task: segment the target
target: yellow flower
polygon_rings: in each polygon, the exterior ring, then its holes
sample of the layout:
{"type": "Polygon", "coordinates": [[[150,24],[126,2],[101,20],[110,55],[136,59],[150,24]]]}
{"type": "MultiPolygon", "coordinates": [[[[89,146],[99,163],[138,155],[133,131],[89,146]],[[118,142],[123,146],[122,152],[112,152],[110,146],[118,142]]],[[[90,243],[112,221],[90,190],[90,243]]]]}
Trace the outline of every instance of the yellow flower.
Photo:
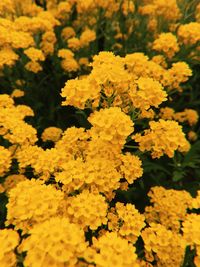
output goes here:
{"type": "Polygon", "coordinates": [[[115,83],[120,82],[127,82],[130,78],[127,72],[125,71],[124,66],[123,58],[116,56],[111,52],[100,52],[99,54],[94,56],[91,65],[93,68],[91,75],[96,81],[99,84],[106,84],[107,82],[111,82],[115,83]]]}
{"type": "Polygon", "coordinates": [[[25,50],[24,49],[24,53],[31,61],[35,62],[36,61],[44,61],[45,59],[45,58],[41,50],[37,49],[33,47],[31,47],[29,48],[25,50]]]}
{"type": "Polygon", "coordinates": [[[185,44],[186,45],[193,45],[198,44],[196,43],[200,41],[200,23],[196,22],[189,22],[191,23],[180,25],[180,27],[178,29],[178,36],[181,42],[185,44]]]}
{"type": "Polygon", "coordinates": [[[39,267],[60,266],[76,266],[78,259],[82,257],[87,245],[85,241],[84,231],[77,225],[70,223],[67,218],[60,218],[56,217],[48,220],[42,223],[35,225],[30,231],[30,235],[26,240],[25,238],[20,246],[20,251],[27,251],[24,263],[27,266],[39,267]]]}
{"type": "Polygon", "coordinates": [[[170,33],[161,33],[155,41],[154,39],[153,45],[153,49],[159,52],[163,52],[170,60],[180,49],[177,40],[176,36],[169,32],[170,33]]]}
{"type": "Polygon", "coordinates": [[[129,153],[124,154],[126,155],[120,155],[120,157],[122,164],[120,164],[120,171],[123,177],[127,180],[129,184],[132,184],[136,179],[141,177],[143,173],[143,170],[141,166],[142,164],[142,163],[138,156],[132,155],[129,153]]]}
{"type": "Polygon", "coordinates": [[[116,107],[110,107],[112,108],[102,109],[100,111],[96,111],[88,117],[89,122],[93,125],[91,132],[92,138],[97,139],[99,138],[103,140],[111,142],[113,145],[117,145],[121,147],[125,144],[126,139],[133,131],[134,130],[133,125],[134,125],[129,116],[122,112],[120,108],[116,107]]]}
{"type": "Polygon", "coordinates": [[[43,141],[49,141],[47,140],[51,141],[56,142],[60,139],[62,134],[62,130],[60,128],[54,127],[49,127],[45,129],[42,134],[41,137],[43,141]]]}
{"type": "Polygon", "coordinates": [[[93,102],[97,99],[99,98],[100,90],[101,90],[100,86],[96,83],[94,79],[93,79],[88,76],[88,77],[80,79],[68,80],[65,85],[65,86],[62,90],[62,94],[61,92],[62,97],[66,98],[66,101],[62,102],[62,105],[70,105],[84,109],[88,102],[88,105],[93,102]]]}
{"type": "Polygon", "coordinates": [[[172,68],[168,70],[169,73],[171,77],[169,78],[171,78],[170,82],[169,87],[173,89],[180,89],[180,84],[187,81],[188,80],[191,75],[192,77],[192,71],[187,63],[183,62],[172,63],[172,68]]]}
{"type": "Polygon", "coordinates": [[[142,77],[135,81],[136,85],[131,86],[129,93],[132,102],[134,107],[143,110],[148,110],[151,106],[156,107],[157,107],[163,102],[167,100],[167,94],[164,90],[163,86],[157,81],[156,81],[151,78],[144,78],[142,77]]]}
{"type": "Polygon", "coordinates": [[[10,67],[12,67],[16,62],[19,58],[19,56],[10,48],[5,48],[7,47],[0,49],[0,70],[6,65],[10,67]]]}
{"type": "Polygon", "coordinates": [[[71,27],[66,27],[62,29],[61,35],[64,40],[67,41],[68,39],[76,36],[76,34],[73,28],[71,27]]]}
{"type": "Polygon", "coordinates": [[[24,181],[27,179],[24,175],[18,174],[15,174],[7,176],[3,184],[4,191],[8,191],[7,192],[9,191],[16,186],[19,182],[24,181]]]}
{"type": "Polygon", "coordinates": [[[119,235],[124,238],[133,243],[135,243],[140,235],[142,228],[144,228],[145,224],[145,219],[144,215],[140,214],[133,204],[125,204],[117,202],[114,209],[110,210],[112,211],[108,213],[108,220],[109,218],[108,224],[109,230],[111,230],[114,232],[118,232],[119,235]]]}
{"type": "Polygon", "coordinates": [[[106,217],[107,213],[108,205],[105,200],[105,199],[106,198],[99,194],[89,193],[88,191],[84,191],[78,195],[74,197],[68,198],[67,202],[66,213],[70,219],[70,221],[78,225],[83,229],[85,230],[89,227],[91,230],[95,230],[100,226],[107,223],[107,219],[106,217]]]}
{"type": "Polygon", "coordinates": [[[8,172],[11,166],[11,152],[7,149],[2,146],[0,146],[0,176],[2,176],[7,172],[8,172]]]}
{"type": "Polygon", "coordinates": [[[175,121],[169,120],[166,121],[162,119],[161,118],[158,122],[154,121],[150,121],[150,129],[144,131],[144,135],[143,136],[140,134],[136,134],[133,138],[137,142],[139,142],[139,149],[142,151],[151,151],[152,158],[158,158],[165,154],[167,154],[169,158],[174,156],[174,152],[177,150],[181,152],[186,152],[190,149],[190,145],[187,140],[186,141],[185,135],[182,131],[182,127],[175,121]]]}
{"type": "Polygon", "coordinates": [[[195,245],[200,246],[200,215],[198,214],[188,214],[186,217],[186,218],[182,225],[183,225],[182,229],[183,233],[183,237],[184,237],[187,243],[187,245],[195,245]]]}
{"type": "Polygon", "coordinates": [[[129,242],[116,234],[118,233],[112,232],[106,232],[105,235],[101,236],[98,240],[93,240],[93,246],[95,250],[96,248],[96,252],[94,255],[94,261],[97,267],[103,267],[107,266],[114,267],[139,267],[138,261],[137,260],[137,256],[135,252],[135,247],[132,246],[132,244],[128,243],[129,242]]]}
{"type": "Polygon", "coordinates": [[[95,31],[88,29],[84,30],[81,34],[80,38],[81,46],[83,47],[87,46],[96,39],[96,35],[95,31]]]}
{"type": "Polygon", "coordinates": [[[81,47],[81,43],[79,39],[75,37],[72,37],[68,39],[67,42],[69,49],[72,49],[74,51],[78,51],[81,47]]]}
{"type": "Polygon", "coordinates": [[[145,216],[148,223],[154,222],[158,222],[164,226],[168,229],[179,233],[182,221],[184,221],[187,214],[187,210],[192,207],[192,203],[193,199],[188,192],[183,190],[181,191],[170,189],[166,189],[162,187],[152,187],[148,195],[153,206],[147,206],[145,209],[145,216]]]}
{"type": "Polygon", "coordinates": [[[63,193],[55,189],[52,185],[48,185],[42,184],[42,182],[37,180],[31,179],[33,180],[28,180],[20,182],[14,188],[9,191],[9,200],[7,206],[7,218],[6,225],[13,224],[15,227],[15,229],[21,229],[25,232],[27,232],[36,224],[44,221],[57,214],[60,203],[63,198],[63,193]]]}
{"type": "Polygon", "coordinates": [[[11,95],[12,98],[18,98],[23,97],[25,93],[23,93],[25,92],[19,89],[14,89],[14,90],[11,95]]]}
{"type": "Polygon", "coordinates": [[[39,73],[37,72],[42,71],[42,66],[40,65],[41,64],[35,61],[32,61],[28,62],[25,66],[25,70],[26,68],[29,72],[30,71],[34,73],[39,73]]]}
{"type": "Polygon", "coordinates": [[[188,134],[188,139],[193,142],[197,140],[198,136],[197,133],[196,133],[193,131],[189,131],[188,134]]]}
{"type": "Polygon", "coordinates": [[[165,266],[163,267],[171,266],[178,267],[182,265],[183,264],[186,246],[187,245],[185,241],[181,235],[166,229],[163,225],[154,223],[150,223],[150,227],[146,228],[143,230],[141,235],[144,242],[145,249],[148,255],[150,254],[152,257],[152,262],[156,259],[158,266],[165,266]]]}
{"type": "Polygon", "coordinates": [[[19,237],[18,233],[11,229],[1,229],[0,232],[0,241],[1,245],[0,256],[0,266],[3,267],[11,267],[16,266],[17,261],[16,256],[14,251],[17,246],[19,242],[19,237]]]}
{"type": "Polygon", "coordinates": [[[52,55],[54,51],[54,47],[57,39],[56,40],[56,36],[54,32],[52,31],[49,31],[45,32],[42,36],[42,40],[40,44],[40,47],[42,51],[45,56],[50,55],[52,55]]]}
{"type": "Polygon", "coordinates": [[[186,109],[182,112],[178,112],[174,114],[174,119],[180,122],[188,122],[190,126],[192,126],[196,124],[198,122],[199,116],[196,110],[190,109],[186,109]]]}

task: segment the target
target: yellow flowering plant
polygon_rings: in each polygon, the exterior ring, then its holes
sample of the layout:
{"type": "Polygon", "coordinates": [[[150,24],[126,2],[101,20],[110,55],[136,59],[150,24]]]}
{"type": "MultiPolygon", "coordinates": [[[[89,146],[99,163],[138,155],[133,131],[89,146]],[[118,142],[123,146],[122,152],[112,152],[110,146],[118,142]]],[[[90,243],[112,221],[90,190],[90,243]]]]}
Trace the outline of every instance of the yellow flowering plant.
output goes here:
{"type": "Polygon", "coordinates": [[[198,0],[54,0],[0,0],[0,267],[143,267],[148,266],[179,267],[200,266],[200,142],[199,137],[200,87],[200,5],[198,0]]]}

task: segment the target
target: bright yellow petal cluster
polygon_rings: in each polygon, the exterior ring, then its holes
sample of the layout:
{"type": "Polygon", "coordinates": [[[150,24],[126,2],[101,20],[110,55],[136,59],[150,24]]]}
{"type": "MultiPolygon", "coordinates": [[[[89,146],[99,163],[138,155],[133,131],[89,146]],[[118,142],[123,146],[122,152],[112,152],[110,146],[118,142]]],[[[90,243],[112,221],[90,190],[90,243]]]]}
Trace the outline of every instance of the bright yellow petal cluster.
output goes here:
{"type": "Polygon", "coordinates": [[[170,33],[161,33],[155,41],[154,39],[153,45],[153,49],[159,52],[163,52],[170,60],[179,50],[180,49],[178,43],[176,36],[169,32],[170,33]]]}
{"type": "Polygon", "coordinates": [[[116,56],[111,52],[100,52],[99,54],[94,56],[93,61],[91,65],[93,68],[91,74],[91,76],[95,79],[98,84],[102,85],[108,83],[106,82],[120,83],[128,81],[130,79],[127,73],[124,68],[124,65],[123,58],[116,56]]]}
{"type": "Polygon", "coordinates": [[[54,266],[59,267],[72,266],[76,266],[79,257],[81,258],[85,249],[86,249],[87,245],[85,241],[84,231],[77,225],[71,223],[65,218],[60,218],[56,217],[44,222],[34,226],[30,231],[30,236],[24,240],[20,247],[20,251],[28,251],[24,262],[25,266],[40,267],[45,267],[54,266]]]}
{"type": "Polygon", "coordinates": [[[168,71],[170,76],[170,80],[168,81],[172,84],[169,84],[169,88],[174,89],[179,89],[181,92],[180,84],[185,82],[190,78],[188,77],[192,76],[192,71],[187,63],[183,62],[176,62],[178,63],[173,63],[171,68],[168,71]]]}
{"type": "Polygon", "coordinates": [[[107,224],[107,219],[106,217],[107,213],[108,205],[105,200],[106,199],[102,195],[98,194],[91,193],[87,191],[84,191],[78,195],[74,197],[68,198],[67,202],[68,202],[66,210],[66,212],[70,219],[70,221],[78,225],[80,225],[81,228],[85,230],[89,227],[91,230],[95,230],[103,224],[107,224]]]}
{"type": "Polygon", "coordinates": [[[68,80],[65,85],[65,86],[62,90],[62,97],[64,97],[67,99],[61,104],[66,105],[70,105],[78,107],[83,110],[86,104],[87,107],[87,102],[89,106],[94,104],[95,105],[94,101],[99,99],[100,92],[101,88],[100,87],[96,82],[95,80],[90,78],[91,77],[87,77],[85,78],[72,80],[68,80]]]}
{"type": "Polygon", "coordinates": [[[96,35],[95,31],[88,29],[87,29],[83,31],[80,37],[81,46],[83,47],[87,46],[96,39],[96,35]]]}
{"type": "Polygon", "coordinates": [[[5,191],[9,192],[12,188],[14,188],[19,182],[27,180],[26,176],[25,176],[21,174],[14,174],[12,175],[8,175],[5,180],[2,186],[3,186],[4,190],[5,191]]]}
{"type": "Polygon", "coordinates": [[[110,107],[112,108],[102,109],[100,111],[96,111],[92,114],[90,116],[88,120],[93,126],[90,132],[93,139],[97,139],[99,138],[105,141],[108,141],[114,145],[117,145],[122,147],[125,143],[127,136],[129,136],[133,131],[134,130],[133,125],[134,125],[129,116],[128,116],[122,112],[120,108],[116,107],[110,107]]]}
{"type": "Polygon", "coordinates": [[[138,156],[132,155],[130,153],[126,153],[126,154],[120,156],[120,158],[122,162],[122,164],[120,164],[120,171],[122,175],[122,177],[126,179],[129,184],[132,184],[137,178],[141,177],[143,173],[142,164],[142,163],[138,156]]]}
{"type": "Polygon", "coordinates": [[[198,214],[188,214],[185,221],[184,220],[182,229],[183,233],[183,236],[185,239],[188,245],[194,246],[196,250],[196,255],[194,259],[194,263],[198,266],[200,261],[200,223],[200,215],[198,214]]]}
{"type": "Polygon", "coordinates": [[[109,230],[115,231],[122,237],[133,243],[135,243],[140,235],[141,234],[141,230],[145,227],[145,219],[144,215],[140,214],[133,204],[125,204],[117,202],[114,209],[113,207],[111,210],[112,211],[108,213],[108,224],[109,230]]]}
{"type": "Polygon", "coordinates": [[[18,233],[11,229],[1,229],[0,232],[0,242],[1,246],[0,253],[0,266],[3,267],[11,267],[16,266],[16,262],[17,260],[14,251],[17,246],[19,242],[19,237],[18,233]]]}
{"type": "Polygon", "coordinates": [[[40,183],[42,182],[37,180],[31,179],[33,180],[28,180],[20,182],[14,188],[9,191],[9,201],[7,205],[7,225],[11,224],[15,225],[15,229],[21,229],[25,232],[29,231],[36,223],[42,222],[57,214],[60,203],[63,198],[63,194],[61,191],[57,190],[51,185],[47,185],[40,183]]]}
{"type": "Polygon", "coordinates": [[[151,106],[153,107],[157,107],[163,102],[167,100],[167,94],[164,90],[163,86],[157,81],[156,81],[151,78],[145,78],[141,77],[136,81],[136,85],[130,88],[130,90],[129,94],[134,107],[139,109],[142,110],[148,110],[151,106]]]}
{"type": "Polygon", "coordinates": [[[74,54],[71,50],[67,49],[60,49],[58,52],[58,57],[62,58],[61,65],[63,69],[64,70],[68,72],[70,72],[77,71],[79,68],[79,66],[75,58],[74,59],[74,54]]]}
{"type": "Polygon", "coordinates": [[[182,238],[180,234],[176,234],[171,231],[172,230],[167,230],[163,225],[154,223],[151,223],[149,227],[144,230],[143,230],[141,235],[144,242],[144,244],[146,252],[146,258],[151,262],[152,262],[156,259],[158,263],[158,266],[162,266],[165,267],[169,266],[180,267],[182,264],[184,260],[184,256],[186,244],[185,240],[182,238]]]}
{"type": "Polygon", "coordinates": [[[181,222],[185,220],[187,213],[187,209],[191,208],[193,199],[189,193],[183,190],[180,191],[172,189],[166,189],[162,187],[153,187],[148,194],[150,201],[153,206],[147,206],[145,209],[145,216],[148,223],[154,222],[158,222],[167,228],[173,231],[180,232],[181,222]]]}
{"type": "Polygon", "coordinates": [[[196,22],[189,22],[191,23],[180,25],[180,26],[178,30],[178,36],[181,41],[186,45],[194,45],[198,42],[200,41],[200,23],[196,22]]]}
{"type": "Polygon", "coordinates": [[[55,178],[57,182],[61,182],[65,185],[64,189],[68,194],[81,189],[88,189],[93,190],[97,192],[103,193],[107,195],[120,187],[120,182],[121,174],[116,170],[114,161],[109,161],[105,158],[100,158],[96,158],[87,160],[88,161],[84,162],[80,159],[73,160],[69,161],[62,165],[63,171],[57,174],[55,178]]]}
{"type": "Polygon", "coordinates": [[[199,116],[197,111],[192,109],[185,109],[185,110],[181,112],[178,112],[172,117],[176,120],[182,123],[183,122],[188,122],[189,125],[192,126],[196,124],[198,122],[199,116]]]}
{"type": "Polygon", "coordinates": [[[24,54],[32,61],[44,61],[45,59],[45,58],[41,50],[37,49],[33,47],[29,48],[25,50],[24,49],[24,54]]]}
{"type": "Polygon", "coordinates": [[[51,141],[56,142],[60,139],[62,134],[62,130],[60,128],[54,127],[50,127],[46,128],[43,132],[41,137],[43,141],[51,141]]]}
{"type": "Polygon", "coordinates": [[[152,158],[158,158],[165,154],[169,157],[173,157],[174,156],[174,152],[177,150],[181,152],[186,152],[190,149],[190,145],[186,139],[181,126],[175,121],[168,120],[166,121],[162,119],[161,118],[158,122],[154,121],[150,121],[150,129],[144,131],[144,135],[138,134],[137,134],[133,137],[135,141],[139,143],[139,149],[142,151],[150,151],[151,153],[152,158]]]}
{"type": "Polygon", "coordinates": [[[116,234],[118,233],[112,232],[107,232],[105,235],[101,236],[98,240],[94,240],[93,245],[97,252],[94,255],[94,261],[97,267],[103,267],[107,266],[114,267],[139,267],[139,265],[137,261],[137,257],[135,253],[135,247],[133,247],[131,243],[127,243],[129,242],[116,234]]]}
{"type": "Polygon", "coordinates": [[[12,67],[16,62],[19,58],[19,57],[12,49],[7,47],[8,48],[4,48],[0,50],[0,70],[4,68],[3,67],[7,65],[7,66],[12,67]]]}
{"type": "Polygon", "coordinates": [[[7,149],[2,146],[0,146],[0,176],[2,176],[7,172],[8,172],[11,166],[11,152],[7,149]]]}
{"type": "Polygon", "coordinates": [[[25,122],[24,119],[27,116],[33,116],[33,112],[30,107],[24,105],[20,105],[16,106],[15,107],[13,99],[10,96],[6,95],[0,95],[0,121],[1,131],[4,132],[4,138],[7,139],[10,143],[15,144],[27,145],[28,144],[33,144],[37,141],[36,130],[35,128],[25,122]],[[7,104],[5,103],[9,103],[9,105],[7,104]]]}

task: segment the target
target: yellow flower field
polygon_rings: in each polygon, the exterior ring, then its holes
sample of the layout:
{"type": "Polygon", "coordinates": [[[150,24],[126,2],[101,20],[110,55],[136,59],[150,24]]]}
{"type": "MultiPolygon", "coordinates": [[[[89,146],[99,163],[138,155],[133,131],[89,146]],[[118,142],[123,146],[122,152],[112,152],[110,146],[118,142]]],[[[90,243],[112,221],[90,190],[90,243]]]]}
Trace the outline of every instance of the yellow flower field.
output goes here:
{"type": "Polygon", "coordinates": [[[194,0],[22,0],[0,0],[0,267],[152,267],[200,267],[200,126],[199,122],[200,100],[200,0],[194,0]]]}

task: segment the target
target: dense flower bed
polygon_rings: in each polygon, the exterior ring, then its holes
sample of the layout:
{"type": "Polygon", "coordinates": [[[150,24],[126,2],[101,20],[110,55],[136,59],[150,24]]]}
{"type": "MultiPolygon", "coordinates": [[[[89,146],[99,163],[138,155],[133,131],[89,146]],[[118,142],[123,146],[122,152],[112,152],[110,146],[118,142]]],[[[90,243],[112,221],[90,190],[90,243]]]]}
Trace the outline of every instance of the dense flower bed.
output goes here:
{"type": "Polygon", "coordinates": [[[181,267],[200,266],[200,128],[198,123],[200,108],[200,6],[199,0],[97,0],[0,0],[0,247],[0,267],[69,267],[130,267],[164,266],[181,267]]]}

